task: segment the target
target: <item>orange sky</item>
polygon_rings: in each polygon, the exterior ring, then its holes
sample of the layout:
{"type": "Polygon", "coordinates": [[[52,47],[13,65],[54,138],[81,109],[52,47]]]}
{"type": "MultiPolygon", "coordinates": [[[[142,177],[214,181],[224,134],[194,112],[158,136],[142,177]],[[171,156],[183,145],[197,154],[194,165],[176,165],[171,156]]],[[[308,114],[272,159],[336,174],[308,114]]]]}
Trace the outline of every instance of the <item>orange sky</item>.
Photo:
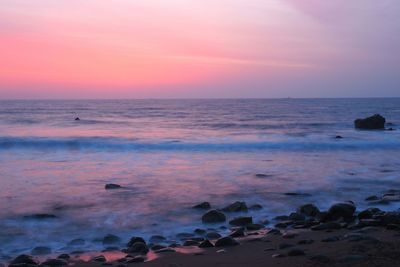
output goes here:
{"type": "Polygon", "coordinates": [[[360,92],[362,85],[372,83],[363,81],[360,76],[370,77],[374,73],[373,84],[384,81],[388,84],[398,85],[399,80],[391,76],[392,70],[386,72],[387,77],[373,68],[365,68],[365,63],[381,64],[385,62],[392,68],[399,65],[398,56],[392,57],[398,51],[399,37],[394,36],[400,21],[395,15],[400,5],[395,1],[387,1],[386,5],[392,3],[396,9],[368,0],[339,1],[323,5],[320,1],[308,0],[219,0],[172,0],[168,1],[154,0],[88,0],[83,2],[76,0],[37,0],[33,1],[17,0],[1,0],[0,15],[0,57],[2,64],[0,71],[0,98],[44,97],[48,98],[159,97],[251,97],[300,96],[314,93],[330,95],[318,88],[339,78],[346,79],[330,89],[346,92],[346,88],[355,85],[360,92]],[[381,32],[377,34],[366,31],[365,27],[381,32]],[[386,16],[378,21],[377,14],[386,16]],[[391,51],[381,51],[388,45],[391,51]],[[383,37],[386,43],[379,42],[383,37]]]}

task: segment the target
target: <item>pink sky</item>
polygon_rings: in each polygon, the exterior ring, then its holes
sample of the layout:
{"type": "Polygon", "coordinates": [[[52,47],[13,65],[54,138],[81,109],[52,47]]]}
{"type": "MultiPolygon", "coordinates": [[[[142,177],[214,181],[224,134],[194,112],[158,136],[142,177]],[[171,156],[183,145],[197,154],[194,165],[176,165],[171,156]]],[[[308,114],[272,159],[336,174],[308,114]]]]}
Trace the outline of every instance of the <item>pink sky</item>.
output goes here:
{"type": "Polygon", "coordinates": [[[396,0],[339,0],[331,1],[309,0],[138,0],[34,0],[0,0],[0,98],[131,98],[154,97],[275,97],[400,96],[400,3],[396,0]]]}

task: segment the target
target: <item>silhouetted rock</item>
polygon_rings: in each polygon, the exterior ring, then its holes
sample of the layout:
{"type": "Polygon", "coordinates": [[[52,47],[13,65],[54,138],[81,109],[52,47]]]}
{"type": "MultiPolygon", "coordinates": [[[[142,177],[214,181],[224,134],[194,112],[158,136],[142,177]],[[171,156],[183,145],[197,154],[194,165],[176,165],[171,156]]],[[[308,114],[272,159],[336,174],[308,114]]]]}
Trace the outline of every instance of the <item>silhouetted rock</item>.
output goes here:
{"type": "Polygon", "coordinates": [[[212,223],[225,222],[226,220],[226,216],[221,211],[215,210],[210,210],[202,216],[202,221],[205,223],[212,223]]]}
{"type": "Polygon", "coordinates": [[[53,219],[57,218],[57,216],[52,214],[40,213],[41,214],[36,214],[28,215],[24,216],[24,218],[29,219],[35,219],[40,220],[49,219],[53,219]]]}
{"type": "Polygon", "coordinates": [[[385,127],[385,123],[386,121],[384,117],[378,114],[376,114],[372,116],[364,119],[357,119],[354,121],[355,127],[355,128],[360,129],[370,129],[368,130],[377,129],[384,129],[385,127]]]}
{"type": "Polygon", "coordinates": [[[202,241],[198,246],[198,247],[203,248],[215,247],[214,246],[207,238],[206,240],[202,241]]]}
{"type": "Polygon", "coordinates": [[[77,117],[76,116],[75,121],[80,121],[80,119],[81,118],[77,117]]]}
{"type": "Polygon", "coordinates": [[[229,224],[236,226],[245,226],[252,223],[253,222],[252,217],[238,217],[236,218],[235,218],[229,221],[229,224]]]}
{"type": "Polygon", "coordinates": [[[245,202],[241,202],[237,201],[229,205],[222,209],[223,211],[228,212],[244,212],[248,211],[248,210],[247,206],[245,202]]]}
{"type": "Polygon", "coordinates": [[[27,255],[23,254],[18,256],[11,261],[9,266],[22,264],[31,265],[38,265],[38,263],[37,261],[32,258],[34,257],[27,255]]]}
{"type": "Polygon", "coordinates": [[[306,204],[301,206],[300,205],[299,212],[307,216],[315,217],[316,215],[320,213],[319,209],[313,204],[306,204]]]}
{"type": "Polygon", "coordinates": [[[354,203],[350,202],[342,202],[344,203],[339,203],[332,205],[328,211],[328,220],[336,220],[340,218],[346,218],[344,219],[352,218],[353,215],[356,209],[354,203]]]}
{"type": "Polygon", "coordinates": [[[219,233],[215,232],[210,232],[206,234],[206,237],[210,239],[217,239],[221,237],[221,235],[219,233]]]}
{"type": "Polygon", "coordinates": [[[109,183],[111,184],[106,184],[105,187],[106,190],[116,189],[120,189],[121,187],[120,185],[116,184],[115,184],[109,183]]]}
{"type": "Polygon", "coordinates": [[[139,242],[137,242],[133,244],[126,250],[130,253],[134,253],[147,254],[149,251],[149,249],[145,243],[139,242]]]}
{"type": "Polygon", "coordinates": [[[102,243],[105,245],[119,243],[121,239],[117,236],[110,234],[107,235],[103,238],[102,243]]]}
{"type": "Polygon", "coordinates": [[[203,209],[207,210],[211,208],[211,206],[209,202],[203,202],[199,204],[198,204],[192,207],[195,209],[203,209]]]}
{"type": "Polygon", "coordinates": [[[130,259],[125,262],[127,263],[135,263],[144,262],[145,260],[145,258],[141,256],[136,256],[132,258],[130,258],[130,259]]]}
{"type": "Polygon", "coordinates": [[[335,139],[343,139],[343,137],[339,135],[335,136],[335,139]]]}
{"type": "Polygon", "coordinates": [[[127,247],[131,247],[134,244],[140,242],[146,244],[145,240],[141,237],[132,237],[129,242],[128,241],[127,247]]]}
{"type": "Polygon", "coordinates": [[[240,244],[233,238],[229,236],[225,236],[227,237],[223,237],[217,240],[215,244],[215,247],[220,247],[235,246],[240,244]]]}
{"type": "Polygon", "coordinates": [[[243,228],[239,228],[239,229],[234,230],[229,236],[236,238],[237,237],[241,237],[245,236],[244,230],[243,228]]]}

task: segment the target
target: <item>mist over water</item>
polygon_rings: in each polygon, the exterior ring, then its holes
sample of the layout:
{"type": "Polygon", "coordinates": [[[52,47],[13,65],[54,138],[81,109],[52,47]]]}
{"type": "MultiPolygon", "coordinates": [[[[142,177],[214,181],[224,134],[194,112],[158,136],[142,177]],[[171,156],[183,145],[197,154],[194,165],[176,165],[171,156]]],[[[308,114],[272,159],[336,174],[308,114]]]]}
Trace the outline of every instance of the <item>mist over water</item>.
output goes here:
{"type": "MultiPolygon", "coordinates": [[[[0,101],[0,258],[26,252],[37,246],[49,246],[56,252],[69,252],[77,250],[104,250],[101,240],[107,234],[116,234],[125,242],[133,235],[148,237],[155,234],[164,235],[170,240],[176,239],[175,234],[183,232],[192,232],[196,228],[208,228],[200,222],[202,213],[190,207],[206,200],[218,209],[237,200],[246,201],[249,205],[258,203],[264,206],[263,210],[249,212],[257,221],[288,213],[303,203],[313,202],[323,209],[336,201],[354,200],[359,208],[366,207],[365,197],[392,189],[400,189],[399,131],[358,131],[353,128],[354,119],[380,113],[397,129],[400,124],[400,99],[293,99],[265,100],[152,100],[54,101],[0,101]],[[41,213],[52,214],[57,218],[38,220],[28,216],[41,213]],[[117,183],[124,187],[119,190],[104,190],[105,183],[117,183]],[[67,244],[77,238],[85,239],[84,245],[77,246],[67,244]],[[307,193],[307,196],[287,196],[287,192],[307,193]],[[335,139],[335,135],[342,135],[344,139],[335,139]],[[267,174],[263,178],[255,174],[267,174]]],[[[386,209],[399,208],[394,204],[379,208],[386,209]]]]}

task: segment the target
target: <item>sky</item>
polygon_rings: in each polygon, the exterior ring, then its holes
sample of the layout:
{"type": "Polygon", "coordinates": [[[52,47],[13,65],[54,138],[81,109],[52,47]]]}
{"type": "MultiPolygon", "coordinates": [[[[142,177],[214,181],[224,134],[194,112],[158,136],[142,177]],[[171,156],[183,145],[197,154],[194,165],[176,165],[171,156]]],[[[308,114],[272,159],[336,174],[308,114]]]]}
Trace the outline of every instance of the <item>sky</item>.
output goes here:
{"type": "Polygon", "coordinates": [[[338,0],[332,1],[312,0],[93,0],[0,0],[0,98],[235,98],[316,97],[400,97],[400,0],[338,0]]]}

